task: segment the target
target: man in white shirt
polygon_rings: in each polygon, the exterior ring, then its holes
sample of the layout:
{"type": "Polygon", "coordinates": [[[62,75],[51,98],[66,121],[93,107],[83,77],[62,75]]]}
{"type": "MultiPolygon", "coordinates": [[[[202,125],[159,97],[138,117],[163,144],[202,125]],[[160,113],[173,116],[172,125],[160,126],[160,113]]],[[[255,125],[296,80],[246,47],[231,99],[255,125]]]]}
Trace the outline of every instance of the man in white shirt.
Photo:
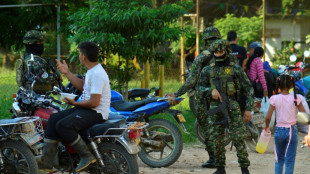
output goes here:
{"type": "Polygon", "coordinates": [[[61,62],[57,60],[57,67],[61,73],[65,75],[78,90],[83,91],[81,102],[76,102],[75,100],[67,98],[64,101],[68,104],[76,106],[72,109],[67,110],[54,114],[50,117],[45,135],[43,151],[43,157],[39,165],[44,171],[51,172],[53,167],[53,162],[57,149],[58,140],[60,139],[65,142],[74,147],[74,148],[78,153],[80,157],[80,162],[74,171],[79,172],[86,168],[91,164],[96,162],[96,159],[89,150],[87,146],[78,133],[81,130],[86,129],[95,124],[108,119],[111,95],[108,75],[103,68],[97,61],[99,47],[95,43],[89,42],[83,42],[78,46],[79,50],[79,62],[87,68],[87,72],[84,80],[78,78],[71,73],[65,61],[61,62]]]}

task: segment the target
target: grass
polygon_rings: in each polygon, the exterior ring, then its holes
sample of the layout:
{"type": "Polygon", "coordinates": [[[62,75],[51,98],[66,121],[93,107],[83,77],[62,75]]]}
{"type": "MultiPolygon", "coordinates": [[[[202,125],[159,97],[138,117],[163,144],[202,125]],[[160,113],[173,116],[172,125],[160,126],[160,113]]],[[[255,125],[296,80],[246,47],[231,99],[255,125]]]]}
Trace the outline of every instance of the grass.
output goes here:
{"type": "MultiPolygon", "coordinates": [[[[1,112],[0,119],[6,118],[10,118],[12,115],[10,111],[13,99],[12,95],[18,91],[18,87],[15,80],[15,71],[10,70],[0,69],[0,104],[1,112]]],[[[181,131],[183,136],[183,141],[187,143],[191,143],[196,142],[196,137],[194,133],[194,123],[196,119],[192,113],[189,108],[189,101],[187,95],[183,95],[184,99],[181,103],[171,108],[184,111],[183,114],[186,120],[184,124],[187,130],[190,134],[188,135],[181,131]]],[[[170,81],[165,81],[164,86],[164,93],[172,92],[176,92],[181,86],[180,81],[174,80],[168,80],[170,81]]],[[[168,114],[158,114],[151,117],[151,119],[159,118],[163,118],[169,120],[177,125],[176,121],[168,114]]],[[[140,88],[140,81],[131,81],[129,84],[129,88],[140,88]]],[[[150,87],[160,86],[159,83],[155,81],[150,82],[150,87]]]]}

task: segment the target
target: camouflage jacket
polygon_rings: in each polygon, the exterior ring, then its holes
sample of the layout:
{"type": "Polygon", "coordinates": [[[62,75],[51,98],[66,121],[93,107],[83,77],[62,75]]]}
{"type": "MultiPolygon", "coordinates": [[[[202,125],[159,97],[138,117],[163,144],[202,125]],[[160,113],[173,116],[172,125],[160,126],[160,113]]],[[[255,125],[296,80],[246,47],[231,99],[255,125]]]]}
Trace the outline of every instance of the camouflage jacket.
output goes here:
{"type": "Polygon", "coordinates": [[[51,61],[51,60],[40,57],[36,55],[34,55],[34,59],[33,63],[28,61],[32,58],[30,54],[26,53],[22,59],[16,63],[16,81],[19,86],[27,87],[26,86],[27,84],[31,84],[33,79],[30,79],[33,75],[38,77],[34,86],[34,91],[40,93],[52,90],[52,86],[57,85],[58,80],[59,82],[60,74],[58,70],[57,70],[55,66],[51,61]],[[30,66],[30,77],[28,74],[28,62],[30,66]]]}
{"type": "MultiPolygon", "coordinates": [[[[253,88],[250,81],[242,68],[242,67],[239,66],[237,62],[232,62],[234,63],[231,63],[227,66],[222,67],[222,68],[219,73],[215,75],[219,77],[221,76],[220,80],[221,80],[223,85],[225,85],[223,82],[222,77],[226,75],[224,74],[229,74],[229,71],[233,71],[233,80],[235,91],[238,91],[242,93],[246,93],[247,98],[246,103],[246,107],[244,108],[248,111],[251,111],[253,106],[254,98],[254,93],[253,88]]],[[[211,84],[213,84],[211,76],[212,73],[214,73],[215,63],[214,65],[214,59],[212,59],[213,61],[209,63],[211,64],[207,66],[206,66],[202,69],[201,74],[196,87],[197,92],[201,93],[204,97],[212,99],[212,90],[216,88],[218,88],[211,84]]],[[[226,86],[228,86],[227,83],[226,81],[226,86]]]]}
{"type": "MultiPolygon", "coordinates": [[[[194,60],[192,66],[191,64],[191,69],[189,77],[187,78],[185,82],[181,87],[175,94],[177,97],[182,95],[186,93],[189,90],[195,87],[196,85],[202,69],[203,69],[204,66],[209,65],[210,60],[213,59],[213,53],[208,49],[198,55],[194,60]]],[[[233,54],[229,54],[229,59],[234,62],[238,62],[238,60],[233,54]]]]}

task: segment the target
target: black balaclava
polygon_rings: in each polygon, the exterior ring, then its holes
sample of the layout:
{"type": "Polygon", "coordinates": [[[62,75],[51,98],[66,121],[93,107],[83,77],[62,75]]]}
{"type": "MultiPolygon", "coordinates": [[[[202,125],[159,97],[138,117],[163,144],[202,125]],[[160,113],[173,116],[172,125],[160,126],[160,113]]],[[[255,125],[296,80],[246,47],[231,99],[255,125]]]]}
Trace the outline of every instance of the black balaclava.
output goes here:
{"type": "Polygon", "coordinates": [[[26,47],[26,53],[32,54],[36,55],[41,56],[44,50],[44,45],[42,44],[27,44],[25,45],[26,47]]]}

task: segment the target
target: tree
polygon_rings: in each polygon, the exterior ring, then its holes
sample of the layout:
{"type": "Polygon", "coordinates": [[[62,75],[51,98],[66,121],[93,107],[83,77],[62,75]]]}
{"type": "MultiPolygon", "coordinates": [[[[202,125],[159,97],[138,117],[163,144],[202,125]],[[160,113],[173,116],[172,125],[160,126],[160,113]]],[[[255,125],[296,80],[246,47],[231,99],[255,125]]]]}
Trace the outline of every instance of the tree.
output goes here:
{"type": "MultiPolygon", "coordinates": [[[[102,60],[112,54],[120,56],[125,61],[120,61],[117,66],[120,71],[122,66],[124,69],[125,75],[118,79],[119,83],[123,80],[125,84],[119,84],[119,89],[125,86],[126,92],[128,87],[128,82],[130,79],[130,62],[135,57],[141,62],[156,60],[156,61],[165,62],[169,60],[168,58],[164,56],[166,53],[159,52],[154,49],[161,45],[166,45],[171,42],[179,39],[181,31],[179,27],[170,27],[169,25],[179,19],[179,17],[186,13],[191,3],[188,1],[166,4],[154,9],[151,0],[99,0],[92,0],[90,8],[83,8],[71,15],[68,19],[72,24],[68,27],[72,32],[71,42],[93,41],[99,44],[101,55],[100,59],[102,60]]],[[[71,56],[72,60],[76,60],[77,56],[71,56]]]]}
{"type": "MultiPolygon", "coordinates": [[[[82,6],[86,6],[83,0],[69,0],[65,1],[55,0],[33,0],[29,1],[21,0],[1,0],[0,5],[20,5],[39,4],[43,4],[40,6],[29,6],[19,7],[5,8],[1,8],[0,19],[0,32],[2,33],[0,36],[0,48],[1,52],[5,52],[6,54],[10,54],[13,52],[17,54],[24,49],[22,41],[23,37],[27,31],[35,29],[44,30],[47,34],[47,38],[45,44],[45,54],[56,54],[56,46],[57,44],[56,39],[57,29],[56,25],[57,13],[57,5],[61,5],[61,9],[63,12],[61,15],[63,20],[62,20],[61,24],[67,24],[66,19],[69,14],[73,12],[78,8],[82,6]]],[[[66,44],[62,44],[63,48],[67,48],[66,44]]],[[[62,32],[66,34],[67,32],[63,30],[62,32]]],[[[66,41],[64,38],[62,41],[66,41]]]]}
{"type": "Polygon", "coordinates": [[[222,36],[222,38],[226,39],[227,35],[227,33],[231,30],[237,31],[236,32],[238,36],[238,44],[241,45],[246,46],[253,41],[261,41],[262,33],[262,19],[261,15],[260,17],[255,16],[250,18],[244,17],[236,17],[232,14],[226,14],[226,17],[215,21],[214,24],[215,27],[218,28],[222,36]]]}

